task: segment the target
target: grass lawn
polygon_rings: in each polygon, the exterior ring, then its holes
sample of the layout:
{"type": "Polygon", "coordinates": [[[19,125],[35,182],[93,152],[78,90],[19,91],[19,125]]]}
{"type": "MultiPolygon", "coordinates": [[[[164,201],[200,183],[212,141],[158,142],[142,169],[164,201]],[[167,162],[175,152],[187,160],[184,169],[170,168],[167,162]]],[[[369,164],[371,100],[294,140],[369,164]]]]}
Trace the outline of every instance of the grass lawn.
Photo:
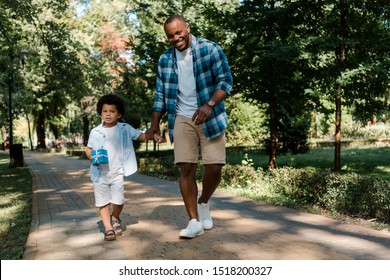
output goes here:
{"type": "Polygon", "coordinates": [[[15,260],[22,259],[25,246],[30,229],[31,215],[32,191],[32,182],[30,174],[26,167],[20,168],[9,168],[9,154],[0,154],[0,239],[1,249],[0,260],[15,260]]]}
{"type": "MultiPolygon", "coordinates": [[[[361,175],[378,177],[390,181],[390,147],[382,147],[365,146],[361,147],[341,147],[341,162],[343,171],[354,172],[361,175]]],[[[333,169],[334,155],[334,147],[326,148],[322,147],[320,148],[313,148],[304,154],[292,154],[278,155],[277,160],[278,167],[306,168],[315,168],[329,170],[333,169]]],[[[233,165],[240,165],[246,158],[252,160],[253,167],[267,169],[268,161],[268,156],[262,151],[257,150],[252,147],[227,147],[227,163],[233,165]]],[[[167,163],[173,164],[173,153],[172,146],[167,146],[164,142],[156,153],[150,150],[153,148],[150,144],[147,152],[143,146],[137,153],[139,158],[148,157],[146,158],[161,157],[167,158],[167,163]]],[[[178,178],[171,178],[174,180],[178,178]]]]}
{"type": "MultiPolygon", "coordinates": [[[[350,172],[354,172],[362,175],[379,177],[390,181],[390,147],[365,147],[355,148],[341,148],[341,158],[342,170],[350,172]]],[[[291,155],[291,154],[277,156],[277,163],[279,167],[287,166],[295,168],[307,168],[312,167],[322,169],[333,169],[334,153],[334,148],[312,148],[308,153],[304,154],[291,155]]],[[[233,150],[227,154],[227,162],[231,164],[241,164],[246,153],[249,159],[251,159],[255,167],[267,168],[268,160],[268,156],[261,152],[254,150],[231,149],[233,150]]]]}

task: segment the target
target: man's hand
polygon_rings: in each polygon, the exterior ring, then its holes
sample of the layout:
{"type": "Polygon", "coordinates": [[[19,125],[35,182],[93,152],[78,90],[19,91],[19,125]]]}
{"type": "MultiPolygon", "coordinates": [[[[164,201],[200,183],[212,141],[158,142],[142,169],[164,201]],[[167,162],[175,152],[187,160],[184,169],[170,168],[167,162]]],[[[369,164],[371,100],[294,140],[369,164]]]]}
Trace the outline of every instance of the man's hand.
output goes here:
{"type": "Polygon", "coordinates": [[[160,135],[160,131],[158,129],[150,127],[150,128],[146,130],[145,135],[147,140],[154,140],[155,138],[155,134],[156,134],[160,135]]]}
{"type": "Polygon", "coordinates": [[[208,118],[211,115],[212,109],[209,105],[205,104],[204,105],[200,107],[197,109],[192,117],[192,121],[193,121],[195,125],[199,125],[204,123],[208,118]]]}

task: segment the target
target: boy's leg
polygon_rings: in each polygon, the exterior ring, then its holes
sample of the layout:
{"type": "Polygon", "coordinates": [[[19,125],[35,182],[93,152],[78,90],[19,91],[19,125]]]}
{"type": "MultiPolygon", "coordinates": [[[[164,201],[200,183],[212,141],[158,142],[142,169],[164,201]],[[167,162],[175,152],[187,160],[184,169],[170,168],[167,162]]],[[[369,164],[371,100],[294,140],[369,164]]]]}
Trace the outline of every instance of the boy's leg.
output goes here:
{"type": "Polygon", "coordinates": [[[112,220],[113,219],[118,220],[120,219],[120,215],[122,211],[124,206],[123,204],[121,205],[113,204],[112,220]]]}
{"type": "Polygon", "coordinates": [[[111,199],[111,203],[113,206],[112,216],[111,217],[112,221],[112,225],[116,235],[121,235],[122,233],[122,227],[120,217],[120,215],[123,209],[124,205],[124,182],[123,173],[117,173],[119,174],[111,175],[110,180],[111,199]]]}
{"type": "Polygon", "coordinates": [[[115,233],[112,226],[111,222],[110,213],[110,190],[107,179],[106,174],[104,176],[100,176],[98,182],[94,182],[95,205],[99,208],[99,212],[104,228],[105,240],[110,241],[115,239],[115,233]]]}
{"type": "Polygon", "coordinates": [[[122,212],[124,204],[120,205],[113,204],[112,222],[113,229],[115,230],[116,235],[121,235],[123,230],[122,227],[120,217],[121,212],[122,212]]]}
{"type": "Polygon", "coordinates": [[[113,229],[111,224],[110,213],[110,204],[107,204],[107,205],[100,207],[100,214],[105,230],[106,231],[111,230],[113,229]]]}

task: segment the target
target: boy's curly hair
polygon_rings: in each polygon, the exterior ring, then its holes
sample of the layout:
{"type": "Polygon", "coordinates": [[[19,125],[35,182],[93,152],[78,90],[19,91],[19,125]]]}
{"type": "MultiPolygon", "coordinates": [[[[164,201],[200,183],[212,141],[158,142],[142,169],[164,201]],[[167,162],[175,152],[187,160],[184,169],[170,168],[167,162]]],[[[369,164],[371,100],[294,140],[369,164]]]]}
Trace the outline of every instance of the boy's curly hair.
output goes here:
{"type": "Polygon", "coordinates": [[[125,103],[123,99],[120,96],[112,94],[108,94],[103,96],[99,99],[99,100],[97,104],[97,111],[98,115],[101,115],[103,106],[105,104],[111,105],[115,105],[118,111],[121,114],[122,118],[125,114],[125,103]]]}

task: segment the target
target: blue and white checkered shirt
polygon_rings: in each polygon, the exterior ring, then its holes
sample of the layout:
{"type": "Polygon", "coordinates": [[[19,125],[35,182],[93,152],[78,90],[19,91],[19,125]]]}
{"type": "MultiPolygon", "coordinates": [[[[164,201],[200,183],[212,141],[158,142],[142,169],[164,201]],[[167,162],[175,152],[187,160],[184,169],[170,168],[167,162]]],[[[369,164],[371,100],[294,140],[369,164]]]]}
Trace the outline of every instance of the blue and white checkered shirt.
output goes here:
{"type": "MultiPolygon", "coordinates": [[[[197,102],[199,107],[206,103],[211,97],[216,89],[224,90],[229,96],[233,85],[233,78],[225,55],[219,45],[213,42],[203,39],[197,38],[192,35],[192,42],[191,46],[193,58],[193,65],[197,91],[197,102]]],[[[174,48],[173,46],[160,56],[158,64],[158,69],[153,111],[168,114],[168,127],[170,140],[173,142],[173,133],[178,91],[178,71],[174,48]]],[[[228,120],[223,101],[213,108],[211,115],[202,126],[207,139],[212,139],[222,134],[227,126],[228,120]]]]}

